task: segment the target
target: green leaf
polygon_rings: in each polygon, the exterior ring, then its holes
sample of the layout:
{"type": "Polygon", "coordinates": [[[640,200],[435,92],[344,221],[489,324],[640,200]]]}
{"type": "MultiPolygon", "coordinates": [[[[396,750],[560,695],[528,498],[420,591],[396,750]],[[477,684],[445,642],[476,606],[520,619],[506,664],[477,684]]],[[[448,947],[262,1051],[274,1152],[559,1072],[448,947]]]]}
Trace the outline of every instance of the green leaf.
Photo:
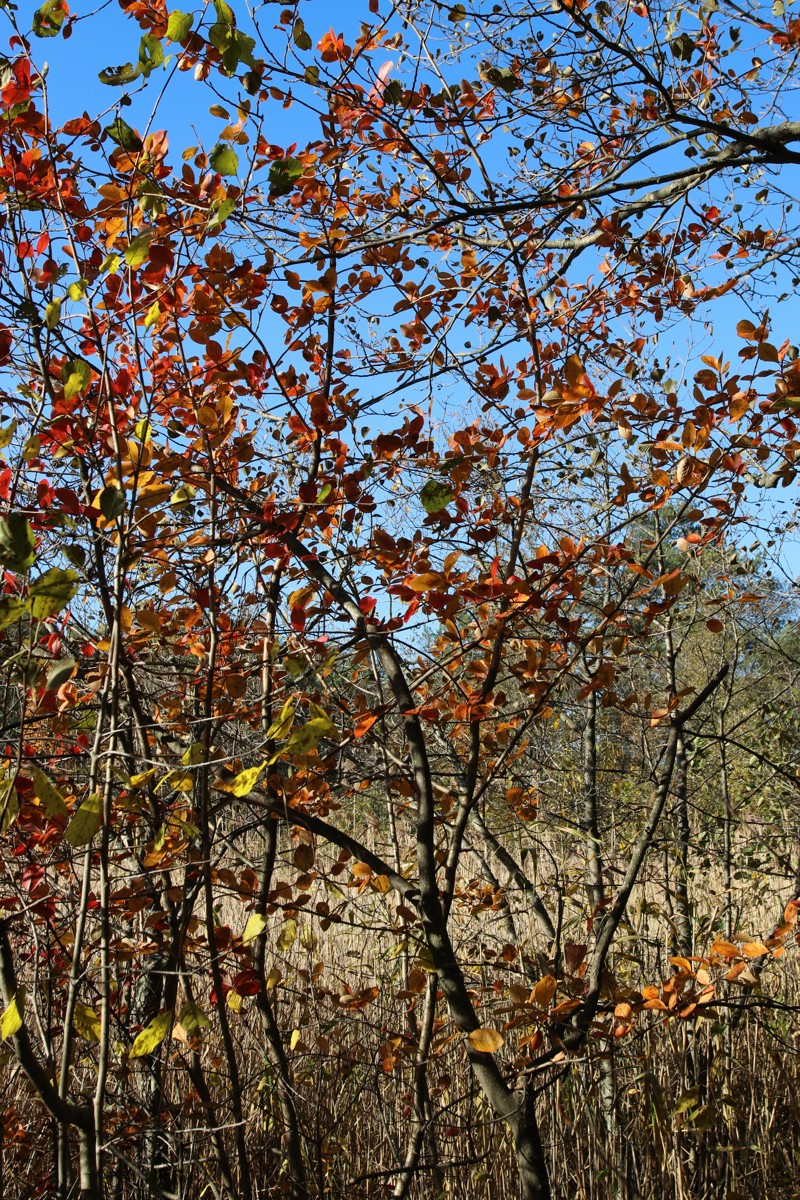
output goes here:
{"type": "Polygon", "coordinates": [[[14,418],[9,425],[3,428],[0,428],[0,450],[4,449],[11,443],[14,434],[17,428],[18,422],[14,418]]]}
{"type": "Polygon", "coordinates": [[[211,1023],[209,1019],[200,1007],[192,1001],[187,1001],[181,1008],[178,1019],[180,1024],[190,1037],[197,1034],[201,1028],[208,1027],[211,1023]]]}
{"type": "Polygon", "coordinates": [[[86,561],[86,551],[84,547],[76,543],[69,543],[63,547],[63,551],[65,558],[75,566],[82,569],[85,565],[86,561]]]}
{"type": "Polygon", "coordinates": [[[482,71],[482,76],[486,81],[499,88],[509,95],[522,86],[522,80],[508,67],[497,67],[485,64],[482,71]]]}
{"type": "Polygon", "coordinates": [[[18,794],[13,779],[7,778],[0,779],[0,834],[5,833],[13,824],[19,812],[19,803],[18,794]]]}
{"type": "Polygon", "coordinates": [[[43,805],[49,817],[56,818],[66,817],[67,809],[63,797],[44,772],[34,766],[32,770],[34,793],[43,805]]]}
{"type": "Polygon", "coordinates": [[[46,305],[45,310],[45,324],[48,330],[52,330],[57,326],[60,320],[61,312],[61,299],[55,299],[46,305]]]}
{"type": "Polygon", "coordinates": [[[241,80],[245,90],[250,95],[255,95],[260,91],[263,81],[263,76],[258,70],[252,70],[247,72],[242,76],[241,80]]]}
{"type": "Polygon", "coordinates": [[[110,66],[98,72],[98,77],[101,83],[108,86],[124,86],[134,81],[142,73],[140,64],[135,64],[128,62],[117,66],[110,66]]]}
{"type": "Polygon", "coordinates": [[[65,832],[65,840],[75,848],[89,844],[99,829],[102,815],[102,798],[100,793],[93,793],[84,801],[74,814],[65,832]]]}
{"type": "Polygon", "coordinates": [[[193,15],[184,13],[179,10],[175,10],[169,13],[166,36],[168,40],[174,42],[183,42],[188,36],[191,30],[193,22],[193,15]]]}
{"type": "Polygon", "coordinates": [[[235,176],[238,172],[238,156],[231,146],[221,142],[214,147],[209,156],[209,163],[214,170],[225,176],[235,176]]]}
{"type": "Polygon", "coordinates": [[[241,937],[242,943],[247,944],[262,934],[266,927],[266,920],[260,913],[254,912],[249,916],[241,937]]]}
{"type": "Polygon", "coordinates": [[[81,1037],[90,1042],[95,1043],[99,1042],[101,1034],[101,1025],[100,1018],[92,1007],[80,1002],[76,1002],[73,1015],[73,1026],[75,1030],[81,1037]]]}
{"type": "Polygon", "coordinates": [[[255,69],[256,64],[252,54],[255,47],[255,40],[251,37],[238,31],[232,23],[225,21],[219,21],[210,28],[208,36],[211,43],[220,53],[224,71],[229,75],[234,75],[241,62],[255,69]]]}
{"type": "Polygon", "coordinates": [[[70,679],[74,673],[76,666],[76,662],[74,658],[70,656],[66,656],[54,663],[47,675],[45,687],[47,691],[55,691],[70,679]]]}
{"type": "Polygon", "coordinates": [[[670,48],[674,57],[681,61],[690,62],[694,54],[696,47],[694,39],[687,33],[683,33],[678,37],[669,42],[670,48]]]}
{"type": "Polygon", "coordinates": [[[0,597],[0,630],[4,629],[18,620],[29,611],[29,605],[27,599],[13,596],[0,597]]]}
{"type": "Polygon", "coordinates": [[[105,130],[110,138],[128,152],[136,152],[142,149],[143,144],[137,133],[121,117],[117,117],[105,130]]]}
{"type": "Polygon", "coordinates": [[[82,392],[89,384],[91,377],[91,370],[88,364],[80,360],[73,360],[69,365],[66,371],[66,377],[64,385],[64,397],[68,401],[82,392]]]}
{"type": "Polygon", "coordinates": [[[113,521],[126,511],[126,503],[124,493],[120,488],[112,484],[103,488],[99,496],[99,507],[104,518],[109,521],[113,521]]]}
{"type": "Polygon", "coordinates": [[[278,197],[289,193],[292,189],[294,183],[303,173],[303,164],[295,157],[274,161],[270,166],[268,175],[271,197],[278,197]]]}
{"type": "Polygon", "coordinates": [[[297,18],[294,23],[293,30],[293,40],[298,49],[306,51],[311,49],[313,44],[311,38],[305,29],[303,19],[297,18]]]}
{"type": "Polygon", "coordinates": [[[27,570],[35,560],[35,536],[26,518],[18,513],[11,513],[5,518],[0,518],[0,560],[9,569],[18,572],[27,570]]]}
{"type": "Polygon", "coordinates": [[[82,278],[80,280],[73,282],[68,286],[67,293],[70,300],[78,302],[86,294],[87,288],[87,280],[82,278]]]}
{"type": "Polygon", "coordinates": [[[137,236],[129,245],[124,254],[124,258],[127,265],[134,269],[138,268],[147,258],[149,254],[150,245],[153,235],[151,231],[137,236]]]}
{"type": "Polygon", "coordinates": [[[166,1038],[172,1025],[173,1015],[171,1011],[161,1013],[138,1034],[131,1049],[129,1057],[136,1058],[151,1054],[166,1038]]]}
{"type": "Polygon", "coordinates": [[[214,207],[213,214],[208,223],[207,227],[209,231],[220,227],[231,214],[234,210],[236,206],[236,200],[228,198],[218,203],[214,207]]]}
{"type": "Polygon", "coordinates": [[[119,267],[121,260],[119,255],[113,252],[105,256],[100,268],[100,272],[103,273],[115,274],[119,267]]]}
{"type": "Polygon", "coordinates": [[[24,1009],[26,994],[26,988],[22,986],[17,989],[13,998],[0,1017],[0,1036],[4,1040],[14,1035],[22,1028],[23,1020],[22,1016],[24,1009]]]}
{"type": "Polygon", "coordinates": [[[33,33],[40,38],[56,37],[60,32],[67,14],[66,8],[60,0],[48,0],[34,13],[32,24],[33,33]]]}
{"type": "Polygon", "coordinates": [[[429,479],[421,490],[420,497],[423,507],[428,514],[435,514],[445,509],[454,497],[450,485],[429,479]]]}
{"type": "Polygon", "coordinates": [[[70,569],[50,568],[30,584],[29,597],[32,615],[35,620],[43,620],[62,610],[74,597],[78,589],[79,577],[76,571],[70,569]]]}
{"type": "Polygon", "coordinates": [[[214,0],[214,7],[218,22],[231,26],[234,22],[234,13],[230,6],[223,0],[214,0]]]}
{"type": "Polygon", "coordinates": [[[139,53],[139,63],[142,75],[146,77],[156,68],[164,63],[165,58],[163,46],[159,38],[151,33],[146,33],[141,37],[139,53]]]}

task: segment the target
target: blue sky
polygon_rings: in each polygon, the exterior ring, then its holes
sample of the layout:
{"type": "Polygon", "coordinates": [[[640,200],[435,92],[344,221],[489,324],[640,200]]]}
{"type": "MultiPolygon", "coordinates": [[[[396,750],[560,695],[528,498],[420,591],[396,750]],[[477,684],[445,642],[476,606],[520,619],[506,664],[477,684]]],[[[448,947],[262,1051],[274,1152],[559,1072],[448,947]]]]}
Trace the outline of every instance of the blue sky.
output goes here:
{"type": "MultiPolygon", "coordinates": [[[[124,88],[102,85],[97,74],[106,67],[137,60],[141,30],[113,1],[96,10],[79,0],[71,7],[78,16],[71,38],[33,39],[33,56],[39,67],[48,62],[48,96],[52,120],[57,124],[86,110],[92,118],[107,113],[106,124],[119,112],[142,133],[148,128],[168,130],[174,164],[183,148],[200,144],[210,150],[226,120],[207,111],[214,98],[207,86],[198,86],[190,73],[176,71],[174,56],[152,73],[144,89],[133,92],[131,106],[116,109],[124,88]],[[154,119],[151,114],[156,97],[159,105],[154,119]]],[[[712,353],[736,363],[742,343],[735,335],[736,322],[745,317],[760,318],[764,310],[732,293],[713,304],[714,331],[683,322],[662,331],[659,352],[662,364],[668,355],[674,360],[667,373],[676,378],[680,362],[686,362],[690,378],[702,353],[712,353]]],[[[352,42],[362,20],[374,22],[365,3],[348,0],[333,7],[316,1],[299,9],[314,44],[334,21],[335,29],[352,42]]],[[[269,127],[264,130],[269,141],[283,146],[315,140],[319,132],[318,120],[298,103],[288,110],[275,103],[267,105],[269,127]]],[[[790,277],[783,273],[769,298],[774,340],[779,345],[786,337],[800,343],[800,307],[790,277]]],[[[763,529],[783,519],[794,497],[783,491],[751,494],[760,510],[763,529]]],[[[244,95],[235,79],[225,83],[217,77],[221,102],[234,115],[237,98],[244,95]]],[[[784,565],[794,576],[800,568],[800,550],[795,543],[784,552],[784,565]]],[[[278,4],[260,9],[262,27],[268,30],[278,21],[282,7],[278,4]]],[[[800,197],[800,168],[785,168],[783,185],[800,197]]],[[[247,13],[241,2],[233,5],[241,28],[248,29],[247,13]]],[[[413,64],[399,62],[394,71],[401,79],[413,64]]],[[[286,35],[284,31],[275,34],[275,47],[284,45],[286,35]]],[[[187,3],[182,7],[195,13],[195,25],[202,10],[187,3]]],[[[164,49],[175,52],[177,47],[166,44],[164,49]]],[[[771,213],[765,208],[765,224],[771,213]]]]}

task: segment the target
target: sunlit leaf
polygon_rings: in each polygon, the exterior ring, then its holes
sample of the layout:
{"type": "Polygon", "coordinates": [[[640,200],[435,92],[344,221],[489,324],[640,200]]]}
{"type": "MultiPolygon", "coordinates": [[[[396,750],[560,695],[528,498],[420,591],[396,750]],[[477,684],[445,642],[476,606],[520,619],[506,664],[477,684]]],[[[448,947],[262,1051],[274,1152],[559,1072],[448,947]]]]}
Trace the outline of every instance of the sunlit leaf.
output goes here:
{"type": "Polygon", "coordinates": [[[219,142],[212,150],[209,156],[209,165],[223,176],[237,176],[239,166],[237,154],[229,144],[219,142]]]}
{"type": "Polygon", "coordinates": [[[0,1037],[4,1040],[13,1036],[22,1028],[26,993],[25,986],[19,986],[12,999],[0,1017],[0,1037]]]}
{"type": "Polygon", "coordinates": [[[260,913],[254,912],[249,916],[241,937],[243,944],[246,944],[258,937],[263,932],[266,927],[266,922],[264,917],[260,913]]]}
{"type": "Polygon", "coordinates": [[[188,36],[191,30],[193,22],[193,16],[176,9],[169,13],[166,34],[167,39],[173,42],[183,42],[188,36]]]}
{"type": "Polygon", "coordinates": [[[64,396],[66,400],[70,400],[85,390],[91,380],[91,370],[88,364],[81,360],[73,360],[69,365],[64,385],[64,396]]]}
{"type": "Polygon", "coordinates": [[[170,1010],[161,1013],[150,1022],[137,1036],[130,1051],[129,1058],[135,1058],[141,1057],[153,1053],[168,1035],[173,1019],[173,1014],[170,1010]]]}
{"type": "Polygon", "coordinates": [[[29,587],[29,599],[32,616],[36,620],[43,620],[61,611],[76,595],[80,578],[75,570],[52,567],[34,580],[29,587]]]}
{"type": "Polygon", "coordinates": [[[88,844],[99,830],[102,817],[102,798],[100,793],[92,793],[80,806],[74,814],[64,834],[66,841],[75,848],[88,844]]]}
{"type": "Polygon", "coordinates": [[[468,1035],[468,1039],[473,1049],[481,1053],[494,1053],[502,1047],[504,1040],[502,1035],[495,1029],[487,1027],[482,1027],[472,1031],[468,1035]]]}

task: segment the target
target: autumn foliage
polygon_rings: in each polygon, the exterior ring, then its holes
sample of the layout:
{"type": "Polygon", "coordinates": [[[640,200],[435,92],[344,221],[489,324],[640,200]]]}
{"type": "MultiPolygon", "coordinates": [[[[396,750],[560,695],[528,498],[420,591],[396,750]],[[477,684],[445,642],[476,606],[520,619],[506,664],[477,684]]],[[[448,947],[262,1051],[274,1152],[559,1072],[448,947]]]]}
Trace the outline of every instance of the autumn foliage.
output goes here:
{"type": "MultiPolygon", "coordinates": [[[[796,1023],[797,829],[797,763],[790,736],[797,685],[794,599],[785,586],[800,400],[800,363],[786,312],[800,238],[786,179],[800,159],[800,127],[790,113],[800,26],[780,2],[749,14],[727,0],[683,10],[620,3],[370,4],[335,14],[317,3],[256,10],[218,0],[185,13],[159,0],[120,0],[118,11],[85,14],[49,0],[32,15],[3,4],[8,56],[0,63],[0,249],[2,766],[0,770],[0,962],[5,1196],[412,1196],[650,1195],[637,1172],[672,1157],[675,1196],[737,1195],[742,1176],[730,1152],[749,1138],[730,1098],[745,1032],[768,1011],[796,1023]],[[566,1149],[575,1121],[599,1190],[579,1192],[566,1149]],[[82,95],[80,53],[103,59],[82,95]]],[[[771,1043],[787,1098],[798,1069],[778,1046],[789,1025],[771,1043]]],[[[792,1171],[775,1158],[767,1193],[781,1196],[792,1171]]]]}

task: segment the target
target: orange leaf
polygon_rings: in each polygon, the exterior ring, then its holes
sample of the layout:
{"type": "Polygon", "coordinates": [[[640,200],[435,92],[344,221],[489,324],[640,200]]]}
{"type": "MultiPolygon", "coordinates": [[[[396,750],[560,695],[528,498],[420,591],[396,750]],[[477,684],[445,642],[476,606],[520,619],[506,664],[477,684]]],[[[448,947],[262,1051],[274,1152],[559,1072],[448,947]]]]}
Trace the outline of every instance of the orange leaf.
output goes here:
{"type": "Polygon", "coordinates": [[[356,739],[363,737],[376,722],[379,716],[369,713],[360,717],[355,723],[353,733],[356,739]]]}
{"type": "Polygon", "coordinates": [[[720,957],[728,959],[739,957],[739,951],[737,947],[728,941],[717,939],[711,947],[711,953],[720,957]]]}
{"type": "Polygon", "coordinates": [[[538,981],[533,990],[533,1002],[539,1007],[543,1009],[548,1009],[558,987],[558,982],[552,975],[548,974],[538,981]]]}
{"type": "Polygon", "coordinates": [[[503,1044],[504,1040],[501,1034],[497,1030],[486,1027],[482,1027],[472,1031],[468,1035],[468,1040],[473,1049],[481,1053],[495,1053],[503,1044]]]}
{"type": "Polygon", "coordinates": [[[415,592],[423,592],[446,586],[447,581],[444,575],[438,572],[425,572],[406,581],[406,586],[415,592]]]}

